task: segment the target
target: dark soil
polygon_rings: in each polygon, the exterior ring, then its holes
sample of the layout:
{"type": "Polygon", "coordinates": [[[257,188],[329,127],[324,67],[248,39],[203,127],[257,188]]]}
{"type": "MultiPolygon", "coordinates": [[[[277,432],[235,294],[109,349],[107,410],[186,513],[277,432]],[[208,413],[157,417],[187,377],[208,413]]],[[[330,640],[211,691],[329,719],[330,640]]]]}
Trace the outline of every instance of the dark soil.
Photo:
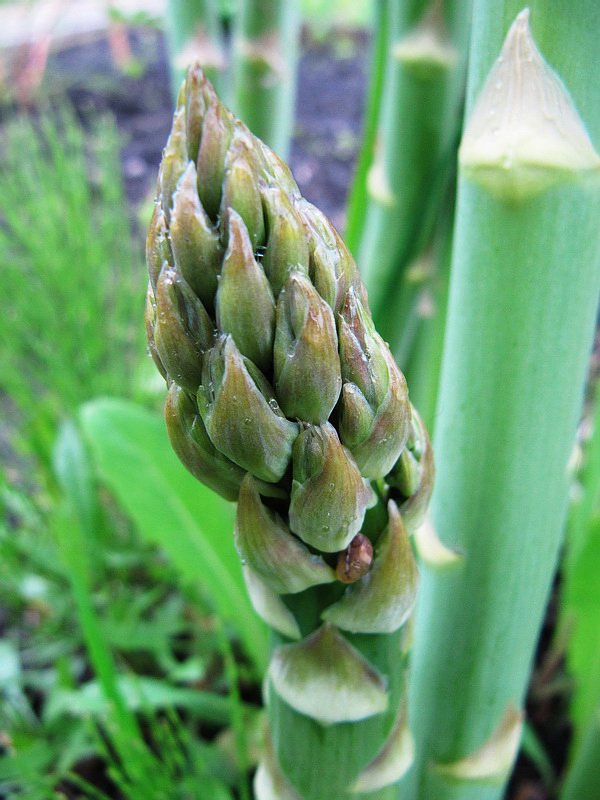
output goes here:
{"type": "MultiPolygon", "coordinates": [[[[66,92],[77,109],[84,114],[91,111],[110,112],[115,115],[124,140],[122,163],[128,197],[134,206],[152,195],[161,154],[170,129],[172,108],[164,39],[153,29],[139,29],[130,32],[131,50],[141,70],[141,77],[129,77],[114,64],[107,41],[100,39],[71,46],[52,54],[43,87],[46,96],[59,96],[66,92]]],[[[366,35],[343,33],[317,42],[305,36],[303,57],[300,65],[296,133],[291,159],[291,167],[303,193],[330,217],[338,229],[343,229],[345,199],[359,145],[368,59],[368,43],[366,35]]],[[[542,669],[528,703],[529,720],[550,756],[558,775],[564,765],[569,733],[560,699],[544,689],[553,677],[542,669]]],[[[527,757],[520,756],[506,800],[556,800],[544,786],[539,773],[527,757]]],[[[542,639],[538,663],[543,664],[553,627],[553,619],[550,613],[542,639]]]]}

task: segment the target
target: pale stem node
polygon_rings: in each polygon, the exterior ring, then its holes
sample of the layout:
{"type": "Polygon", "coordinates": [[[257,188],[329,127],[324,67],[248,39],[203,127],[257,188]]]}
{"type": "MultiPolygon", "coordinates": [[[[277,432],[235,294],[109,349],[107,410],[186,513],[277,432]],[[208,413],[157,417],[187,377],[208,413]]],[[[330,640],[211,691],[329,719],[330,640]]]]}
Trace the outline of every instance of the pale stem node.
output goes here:
{"type": "Polygon", "coordinates": [[[421,525],[417,529],[414,534],[416,549],[421,561],[431,568],[438,569],[446,568],[457,564],[462,558],[460,554],[445,546],[441,541],[429,516],[427,516],[421,525]]]}
{"type": "Polygon", "coordinates": [[[413,70],[417,76],[424,80],[435,77],[440,70],[444,71],[450,70],[456,63],[458,59],[458,52],[452,44],[444,23],[443,12],[443,3],[439,0],[433,0],[417,24],[412,28],[392,46],[392,56],[409,68],[413,70]]]}
{"type": "Polygon", "coordinates": [[[380,750],[373,759],[360,774],[350,789],[354,793],[373,792],[397,782],[407,771],[413,763],[415,752],[415,743],[409,728],[406,695],[405,700],[401,703],[395,723],[388,737],[380,750]]]}
{"type": "Polygon", "coordinates": [[[465,758],[453,763],[434,765],[437,771],[455,779],[466,780],[484,780],[505,777],[512,767],[520,745],[524,719],[524,714],[510,703],[500,720],[499,724],[488,740],[474,752],[465,758]]]}

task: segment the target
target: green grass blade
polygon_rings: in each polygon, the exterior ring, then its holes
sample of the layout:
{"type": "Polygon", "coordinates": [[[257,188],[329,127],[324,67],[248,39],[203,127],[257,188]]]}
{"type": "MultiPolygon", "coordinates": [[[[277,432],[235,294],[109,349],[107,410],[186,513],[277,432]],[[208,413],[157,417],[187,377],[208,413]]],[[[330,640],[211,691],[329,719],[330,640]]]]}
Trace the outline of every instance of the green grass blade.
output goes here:
{"type": "MultiPolygon", "coordinates": [[[[119,675],[116,681],[118,691],[128,709],[133,712],[148,712],[173,708],[183,708],[195,717],[204,721],[215,724],[230,724],[232,716],[230,698],[211,692],[174,686],[165,681],[150,677],[140,676],[119,675]]],[[[111,708],[99,682],[91,681],[75,689],[64,689],[55,691],[46,705],[43,718],[49,723],[65,714],[81,717],[103,717],[111,708]]]]}
{"type": "Polygon", "coordinates": [[[56,513],[55,526],[58,543],[68,572],[82,630],[93,668],[98,677],[103,693],[113,706],[117,722],[129,736],[136,738],[140,735],[135,719],[129,712],[118,687],[116,667],[94,608],[91,592],[91,579],[87,554],[89,543],[86,537],[91,532],[88,526],[90,518],[87,511],[94,490],[83,444],[73,422],[65,422],[62,427],[55,448],[54,461],[57,477],[65,498],[56,513]]]}
{"type": "Polygon", "coordinates": [[[580,747],[567,775],[560,794],[560,800],[596,800],[600,783],[600,716],[597,709],[595,714],[589,725],[580,747]]]}
{"type": "Polygon", "coordinates": [[[600,511],[597,511],[595,517],[590,523],[586,545],[582,547],[580,555],[571,572],[565,576],[565,584],[562,610],[564,622],[570,632],[570,636],[567,651],[567,663],[575,681],[575,687],[571,710],[571,716],[575,726],[575,745],[584,733],[596,709],[600,708],[600,589],[598,577],[600,573],[600,511]]]}

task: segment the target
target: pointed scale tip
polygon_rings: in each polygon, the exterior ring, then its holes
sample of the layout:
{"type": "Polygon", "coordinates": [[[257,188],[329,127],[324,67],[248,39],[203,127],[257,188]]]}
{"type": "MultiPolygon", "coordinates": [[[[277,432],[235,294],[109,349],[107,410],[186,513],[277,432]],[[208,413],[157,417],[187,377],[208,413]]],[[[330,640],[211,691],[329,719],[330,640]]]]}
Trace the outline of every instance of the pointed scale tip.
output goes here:
{"type": "Polygon", "coordinates": [[[561,80],[545,60],[536,45],[531,32],[529,8],[525,8],[518,15],[509,29],[499,57],[492,68],[467,122],[459,153],[460,169],[465,176],[489,189],[492,193],[507,201],[523,200],[566,178],[590,173],[600,168],[600,158],[595,150],[571,97],[561,80]]]}

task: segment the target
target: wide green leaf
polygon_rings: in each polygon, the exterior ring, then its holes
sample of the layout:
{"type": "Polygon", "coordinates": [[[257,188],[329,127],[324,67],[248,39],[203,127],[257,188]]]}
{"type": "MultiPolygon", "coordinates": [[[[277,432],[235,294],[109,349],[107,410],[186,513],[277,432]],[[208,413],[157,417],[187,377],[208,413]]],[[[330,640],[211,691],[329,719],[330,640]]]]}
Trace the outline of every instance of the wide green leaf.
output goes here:
{"type": "Polygon", "coordinates": [[[80,411],[81,424],[91,447],[101,479],[106,484],[135,523],[143,536],[161,547],[187,580],[200,582],[221,616],[235,623],[245,646],[259,668],[265,668],[267,649],[266,630],[252,610],[245,591],[239,558],[235,549],[233,538],[234,507],[194,479],[180,463],[171,449],[161,416],[146,410],[132,403],[115,399],[100,399],[85,404],[80,411]]]}

